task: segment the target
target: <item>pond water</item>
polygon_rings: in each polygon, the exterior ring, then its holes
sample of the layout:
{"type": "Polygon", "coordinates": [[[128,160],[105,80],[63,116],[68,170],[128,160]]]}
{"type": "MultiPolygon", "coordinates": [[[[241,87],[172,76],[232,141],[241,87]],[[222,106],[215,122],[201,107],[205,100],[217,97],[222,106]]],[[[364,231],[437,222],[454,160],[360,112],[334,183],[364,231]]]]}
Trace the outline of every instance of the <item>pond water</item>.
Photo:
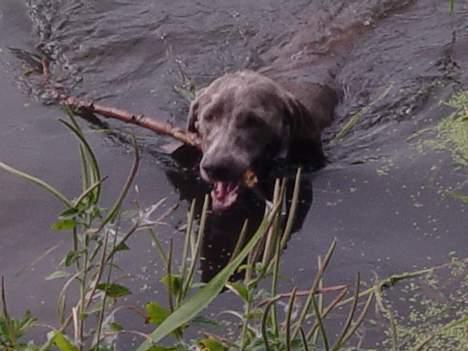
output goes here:
{"type": "MultiPolygon", "coordinates": [[[[283,285],[307,288],[316,268],[316,256],[324,253],[335,237],[338,245],[327,279],[331,282],[351,282],[358,271],[368,280],[376,274],[382,277],[446,262],[452,251],[465,258],[468,246],[466,206],[446,193],[466,190],[466,168],[457,167],[449,153],[417,148],[411,137],[422,129],[434,126],[452,110],[439,104],[468,83],[468,3],[456,0],[455,13],[450,16],[446,1],[429,0],[413,1],[390,0],[330,1],[301,0],[287,1],[234,1],[130,0],[2,0],[0,4],[0,100],[3,126],[0,132],[0,160],[44,179],[72,197],[79,192],[79,165],[76,142],[57,120],[65,114],[51,102],[50,91],[42,76],[24,73],[46,56],[50,64],[49,78],[58,87],[73,95],[86,96],[119,107],[183,125],[189,102],[179,93],[188,83],[201,87],[224,72],[245,68],[257,69],[276,61],[279,52],[295,54],[295,37],[312,44],[311,55],[327,55],[315,50],[328,38],[353,32],[352,44],[342,56],[336,57],[336,80],[343,93],[334,123],[323,135],[330,163],[324,169],[304,174],[303,205],[299,222],[284,254],[283,273],[290,278],[283,285]],[[357,113],[359,117],[347,134],[335,138],[346,122],[357,113]]],[[[60,282],[45,281],[65,252],[69,237],[50,230],[61,205],[38,188],[0,171],[0,273],[6,277],[10,308],[14,313],[28,308],[45,322],[54,323],[55,302],[60,282]]],[[[144,153],[136,183],[140,191],[130,193],[129,204],[136,200],[145,208],[166,197],[165,207],[178,206],[159,230],[164,243],[173,238],[177,249],[182,243],[181,225],[193,196],[201,200],[207,189],[193,172],[161,152],[162,138],[134,129],[144,153]]],[[[99,133],[89,125],[87,134],[98,155],[106,180],[105,202],[115,198],[131,164],[132,155],[126,142],[119,137],[129,128],[110,123],[116,133],[99,133]]],[[[164,269],[143,234],[131,241],[131,251],[119,262],[131,276],[132,302],[140,303],[161,297],[159,281],[164,269]]],[[[208,258],[201,267],[205,279],[210,276],[225,247],[229,246],[243,216],[256,214],[259,204],[242,205],[233,215],[212,218],[204,253],[208,258]]],[[[224,293],[214,305],[229,305],[233,298],[224,293]]],[[[298,74],[306,76],[314,73],[314,67],[303,65],[298,74]]]]}

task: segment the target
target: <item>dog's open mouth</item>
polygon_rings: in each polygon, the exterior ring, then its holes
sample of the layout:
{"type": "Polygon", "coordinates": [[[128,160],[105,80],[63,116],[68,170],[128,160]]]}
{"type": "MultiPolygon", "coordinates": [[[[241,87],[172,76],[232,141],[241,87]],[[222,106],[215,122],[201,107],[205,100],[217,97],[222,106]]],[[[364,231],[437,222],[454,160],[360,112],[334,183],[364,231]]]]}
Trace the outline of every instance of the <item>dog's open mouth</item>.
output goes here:
{"type": "Polygon", "coordinates": [[[234,204],[238,197],[239,183],[229,182],[215,181],[213,184],[213,188],[211,192],[212,203],[212,207],[214,211],[223,211],[229,208],[234,204]]]}

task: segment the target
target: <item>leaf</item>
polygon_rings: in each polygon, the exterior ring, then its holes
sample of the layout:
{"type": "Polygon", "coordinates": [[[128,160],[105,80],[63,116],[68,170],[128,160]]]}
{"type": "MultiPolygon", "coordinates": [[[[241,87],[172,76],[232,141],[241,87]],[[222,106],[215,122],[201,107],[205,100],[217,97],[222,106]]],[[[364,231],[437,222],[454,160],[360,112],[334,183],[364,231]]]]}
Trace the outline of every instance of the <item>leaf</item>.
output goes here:
{"type": "Polygon", "coordinates": [[[53,230],[58,231],[67,231],[71,230],[75,227],[77,223],[74,219],[68,218],[59,218],[51,227],[53,230]]]}
{"type": "Polygon", "coordinates": [[[126,251],[129,250],[128,244],[127,246],[124,242],[122,242],[116,246],[114,250],[114,252],[122,251],[126,251]]]}
{"type": "Polygon", "coordinates": [[[19,322],[17,327],[19,332],[22,333],[26,331],[27,331],[27,329],[33,326],[33,325],[36,321],[36,319],[34,318],[29,310],[27,310],[24,314],[22,318],[19,322]]]}
{"type": "Polygon", "coordinates": [[[76,351],[78,350],[61,332],[57,331],[53,331],[48,334],[50,337],[52,343],[61,351],[76,351]]]}
{"type": "Polygon", "coordinates": [[[178,328],[194,318],[215,299],[222,290],[230,277],[268,230],[272,221],[273,216],[279,208],[278,204],[271,213],[270,218],[264,218],[257,231],[250,240],[244,247],[240,253],[225,267],[204,287],[199,290],[190,298],[177,309],[157,328],[150,335],[135,351],[145,351],[178,328]]]}
{"type": "Polygon", "coordinates": [[[198,343],[198,348],[199,346],[200,351],[223,351],[228,349],[222,344],[222,342],[212,337],[211,337],[200,340],[198,343]]]}
{"type": "Polygon", "coordinates": [[[217,321],[203,316],[197,316],[191,320],[191,324],[195,325],[196,324],[201,326],[205,325],[204,326],[218,327],[222,325],[217,321]]]}
{"type": "Polygon", "coordinates": [[[164,308],[159,304],[154,302],[150,302],[145,305],[145,310],[147,317],[147,322],[155,325],[159,325],[170,315],[170,311],[164,308]]]}
{"type": "Polygon", "coordinates": [[[130,290],[126,287],[122,285],[110,283],[111,284],[103,283],[102,283],[97,285],[97,289],[105,292],[107,296],[114,298],[122,297],[131,294],[130,290]]]}
{"type": "Polygon", "coordinates": [[[64,278],[69,277],[71,274],[69,272],[58,270],[48,275],[45,279],[46,280],[52,280],[64,278]]]}
{"type": "Polygon", "coordinates": [[[63,212],[60,213],[59,218],[70,218],[75,216],[79,214],[80,212],[77,208],[73,207],[65,209],[63,212]]]}
{"type": "Polygon", "coordinates": [[[81,256],[81,252],[79,252],[71,250],[67,254],[62,260],[61,263],[63,266],[68,267],[75,263],[81,256]]]}
{"type": "Polygon", "coordinates": [[[182,283],[181,276],[179,275],[171,274],[169,279],[169,275],[166,275],[161,278],[160,281],[165,287],[169,289],[169,286],[173,295],[177,296],[179,293],[182,287],[182,283]]]}
{"type": "Polygon", "coordinates": [[[248,289],[244,283],[242,282],[233,282],[235,283],[230,283],[226,284],[226,287],[240,297],[243,301],[247,302],[249,299],[249,293],[248,289]]]}
{"type": "Polygon", "coordinates": [[[111,322],[109,326],[112,331],[117,332],[122,331],[124,329],[123,326],[116,322],[111,322]]]}

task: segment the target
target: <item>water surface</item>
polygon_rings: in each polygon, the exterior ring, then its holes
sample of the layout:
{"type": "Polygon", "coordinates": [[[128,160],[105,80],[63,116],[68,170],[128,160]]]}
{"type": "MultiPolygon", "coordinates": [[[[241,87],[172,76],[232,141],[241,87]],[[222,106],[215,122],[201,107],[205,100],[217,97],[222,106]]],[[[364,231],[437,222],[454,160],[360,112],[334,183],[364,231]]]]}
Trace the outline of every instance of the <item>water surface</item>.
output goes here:
{"type": "MultiPolygon", "coordinates": [[[[73,197],[79,190],[77,144],[56,120],[64,114],[50,100],[50,84],[71,94],[93,98],[112,105],[184,125],[188,102],[175,88],[200,87],[224,72],[245,68],[258,69],[298,50],[294,43],[311,42],[307,55],[320,55],[320,44],[347,31],[359,30],[351,50],[338,59],[337,79],[342,95],[335,122],[324,134],[330,165],[319,171],[304,175],[304,205],[300,222],[284,254],[283,271],[290,279],[282,284],[306,288],[315,270],[316,256],[325,252],[334,237],[338,241],[338,249],[329,274],[330,282],[350,282],[358,271],[368,278],[416,269],[445,262],[451,250],[466,257],[467,235],[466,206],[446,194],[448,190],[466,190],[466,169],[457,168],[449,154],[428,149],[422,154],[407,139],[421,129],[433,126],[451,111],[439,103],[467,84],[468,4],[456,1],[455,15],[449,16],[446,2],[432,0],[418,1],[304,1],[207,1],[105,1],[3,0],[0,6],[0,47],[2,127],[0,134],[0,160],[45,179],[73,197]],[[50,62],[50,82],[45,85],[43,76],[23,73],[43,57],[50,62]],[[347,120],[360,110],[362,115],[350,131],[338,140],[334,139],[347,120]]],[[[1,171],[0,228],[0,273],[6,275],[11,311],[22,311],[26,306],[48,323],[54,323],[54,303],[60,284],[43,281],[54,268],[66,249],[67,235],[49,230],[61,205],[42,191],[1,171]],[[48,248],[51,254],[41,257],[48,248]]],[[[174,238],[176,247],[181,245],[182,235],[179,230],[192,196],[201,199],[207,188],[196,179],[196,172],[185,169],[160,152],[161,138],[136,130],[144,155],[137,181],[140,192],[130,194],[129,203],[137,199],[142,206],[149,206],[166,196],[166,206],[180,205],[159,230],[164,242],[174,238]]],[[[158,281],[164,269],[148,244],[148,238],[142,234],[131,242],[132,251],[119,262],[131,276],[132,301],[140,303],[160,297],[158,281]]],[[[114,199],[132,161],[128,145],[117,137],[89,130],[88,135],[102,163],[103,173],[109,176],[104,201],[114,199]]],[[[214,218],[205,254],[215,260],[223,255],[223,247],[233,239],[217,221],[235,230],[240,216],[257,211],[259,205],[255,201],[228,219],[214,218]]],[[[305,76],[314,74],[315,68],[303,64],[297,74],[305,76]]],[[[232,304],[233,298],[225,293],[215,304],[232,304]]],[[[203,273],[210,277],[210,267],[202,263],[203,273]]],[[[115,123],[109,124],[119,130],[128,129],[115,123]]]]}

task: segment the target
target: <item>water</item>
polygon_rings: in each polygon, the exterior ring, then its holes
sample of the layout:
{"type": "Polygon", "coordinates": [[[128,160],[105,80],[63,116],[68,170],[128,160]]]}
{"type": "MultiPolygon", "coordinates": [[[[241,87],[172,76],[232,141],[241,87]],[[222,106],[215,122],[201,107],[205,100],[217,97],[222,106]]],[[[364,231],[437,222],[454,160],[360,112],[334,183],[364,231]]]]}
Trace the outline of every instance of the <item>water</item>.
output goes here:
{"type": "MultiPolygon", "coordinates": [[[[189,102],[174,87],[202,86],[224,72],[247,67],[258,69],[270,64],[287,65],[289,58],[302,48],[305,52],[285,74],[316,78],[331,66],[342,95],[335,122],[325,133],[326,152],[331,162],[325,169],[305,175],[301,216],[284,256],[283,271],[290,279],[284,285],[306,288],[315,269],[315,256],[324,253],[333,238],[338,240],[337,254],[330,268],[330,281],[350,282],[358,270],[368,279],[375,273],[382,276],[446,262],[450,250],[466,257],[467,237],[466,206],[443,193],[451,189],[466,190],[466,170],[455,168],[449,154],[427,150],[423,155],[407,139],[417,131],[432,125],[451,112],[438,104],[467,83],[466,66],[468,27],[466,20],[468,5],[460,1],[453,16],[448,15],[447,3],[434,0],[416,1],[332,1],[322,4],[318,1],[217,1],[143,1],[2,0],[0,7],[0,69],[2,90],[0,101],[3,111],[0,145],[0,160],[41,177],[71,196],[78,192],[78,158],[74,141],[56,120],[64,114],[56,107],[42,105],[50,102],[50,86],[78,95],[99,99],[107,104],[146,114],[183,126],[189,102]],[[44,55],[50,62],[49,84],[39,75],[23,73],[44,55]],[[364,112],[350,132],[337,141],[333,140],[345,121],[360,110],[364,112]],[[332,59],[327,49],[345,34],[355,46],[341,45],[332,59]]],[[[2,238],[0,242],[0,273],[6,275],[11,311],[21,311],[27,306],[44,321],[53,323],[58,284],[44,281],[43,277],[53,271],[65,249],[68,238],[49,229],[60,208],[56,201],[33,186],[1,172],[0,218],[2,238]],[[49,248],[50,255],[41,256],[49,248]]],[[[183,237],[177,229],[183,221],[191,198],[201,199],[207,189],[190,169],[185,169],[160,152],[161,139],[141,131],[136,131],[145,154],[137,181],[140,192],[129,197],[147,207],[166,196],[166,208],[178,203],[178,208],[160,229],[164,242],[174,237],[176,248],[183,237]]],[[[132,251],[120,264],[131,274],[132,302],[140,303],[160,297],[158,280],[164,270],[144,236],[139,236],[131,242],[132,251]]],[[[106,201],[110,201],[123,183],[132,158],[127,145],[116,134],[107,136],[90,130],[88,134],[102,163],[103,172],[108,175],[106,201]]],[[[228,218],[213,217],[204,253],[210,260],[202,262],[203,277],[210,277],[223,260],[223,250],[233,242],[232,237],[245,213],[261,213],[256,200],[228,218]]],[[[225,294],[216,302],[221,305],[232,303],[233,299],[225,294]]],[[[109,123],[120,131],[128,128],[109,123]]]]}

